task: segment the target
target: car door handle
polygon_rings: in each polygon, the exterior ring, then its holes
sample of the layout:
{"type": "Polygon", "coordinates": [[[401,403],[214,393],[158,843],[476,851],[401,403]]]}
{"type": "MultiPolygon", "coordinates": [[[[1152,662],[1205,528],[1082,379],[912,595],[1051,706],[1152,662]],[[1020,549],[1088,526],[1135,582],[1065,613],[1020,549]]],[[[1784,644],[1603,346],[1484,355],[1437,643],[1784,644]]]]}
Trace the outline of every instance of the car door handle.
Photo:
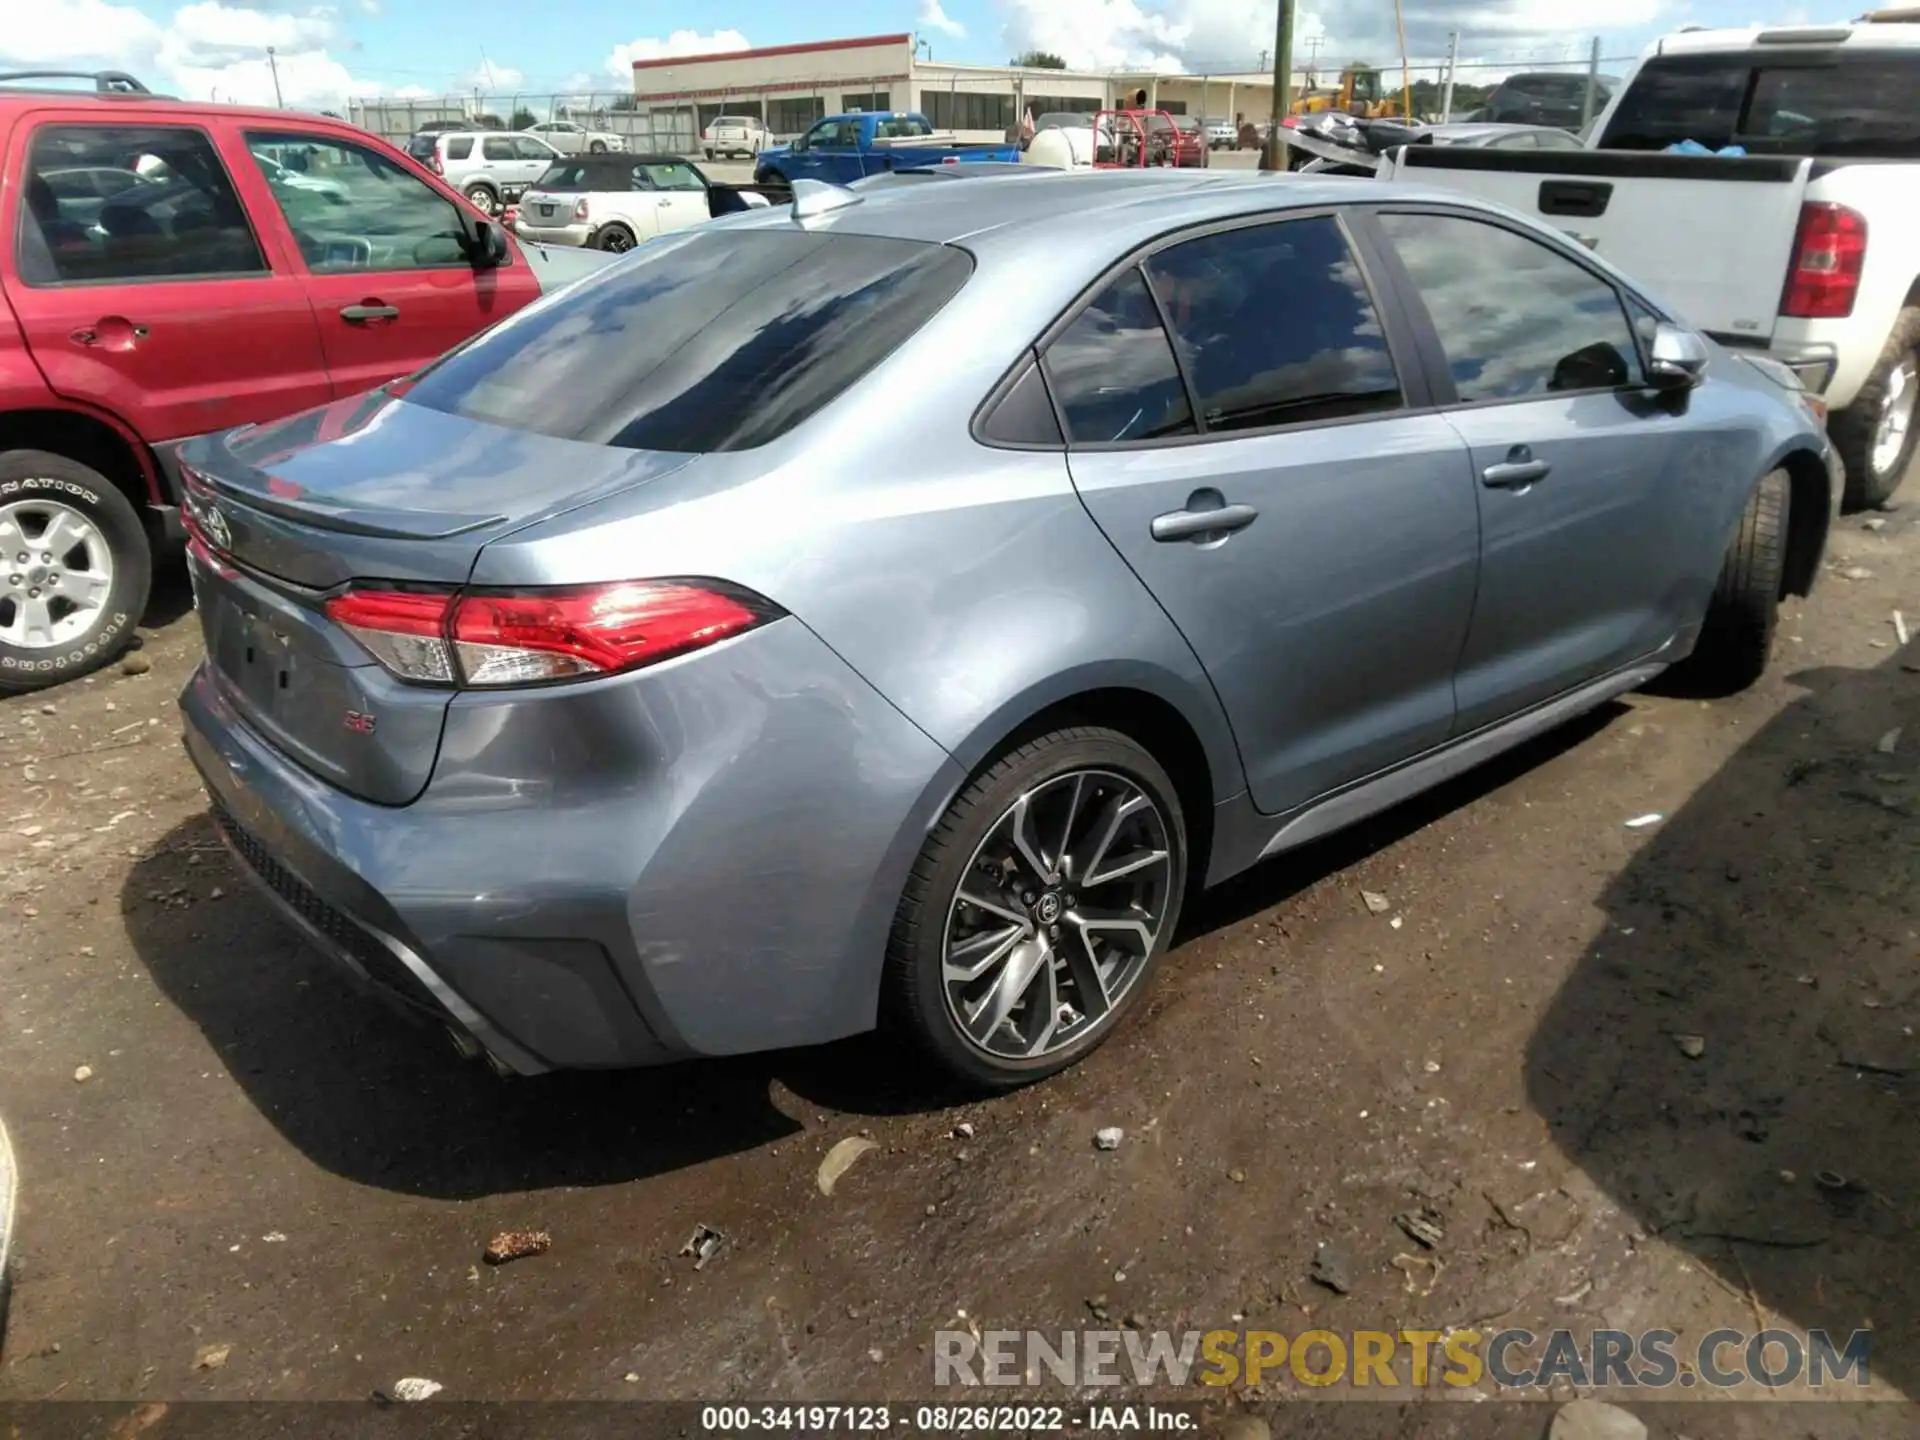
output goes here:
{"type": "Polygon", "coordinates": [[[1547,462],[1535,459],[1527,447],[1517,446],[1510,451],[1506,461],[1488,466],[1482,473],[1483,484],[1491,488],[1519,489],[1527,487],[1547,477],[1551,472],[1551,465],[1547,462]]]}
{"type": "Polygon", "coordinates": [[[352,324],[363,324],[371,322],[397,319],[401,313],[397,307],[380,303],[364,303],[344,306],[339,312],[342,319],[352,324]]]}
{"type": "Polygon", "coordinates": [[[1221,539],[1250,525],[1257,517],[1257,510],[1247,505],[1223,505],[1216,508],[1187,509],[1154,517],[1151,524],[1152,537],[1156,542],[1171,543],[1190,540],[1221,539]]]}

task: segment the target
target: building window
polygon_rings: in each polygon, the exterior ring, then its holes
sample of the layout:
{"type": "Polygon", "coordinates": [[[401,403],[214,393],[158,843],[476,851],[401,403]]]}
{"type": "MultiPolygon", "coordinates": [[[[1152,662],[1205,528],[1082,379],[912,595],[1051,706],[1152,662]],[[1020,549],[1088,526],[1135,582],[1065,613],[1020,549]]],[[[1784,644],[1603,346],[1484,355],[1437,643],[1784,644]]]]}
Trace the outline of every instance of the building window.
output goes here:
{"type": "Polygon", "coordinates": [[[1188,111],[1187,101],[1162,100],[1155,107],[1169,115],[1186,115],[1188,111]]]}
{"type": "Polygon", "coordinates": [[[891,110],[891,98],[889,92],[873,92],[869,93],[844,93],[840,96],[842,112],[887,112],[891,110]]]}
{"type": "Polygon", "coordinates": [[[921,110],[937,130],[1004,131],[1015,123],[1015,102],[1012,93],[984,93],[923,89],[921,110]]]}
{"type": "Polygon", "coordinates": [[[1076,113],[1093,114],[1103,108],[1103,102],[1095,97],[1047,95],[1029,92],[1025,97],[1025,108],[1036,115],[1055,113],[1076,113]]]}
{"type": "Polygon", "coordinates": [[[776,135],[798,134],[826,115],[824,98],[819,96],[774,99],[769,102],[769,129],[776,135]]]}
{"type": "Polygon", "coordinates": [[[750,118],[758,120],[762,118],[762,105],[760,100],[730,99],[724,102],[709,103],[703,102],[697,106],[699,128],[705,131],[719,116],[750,118]]]}

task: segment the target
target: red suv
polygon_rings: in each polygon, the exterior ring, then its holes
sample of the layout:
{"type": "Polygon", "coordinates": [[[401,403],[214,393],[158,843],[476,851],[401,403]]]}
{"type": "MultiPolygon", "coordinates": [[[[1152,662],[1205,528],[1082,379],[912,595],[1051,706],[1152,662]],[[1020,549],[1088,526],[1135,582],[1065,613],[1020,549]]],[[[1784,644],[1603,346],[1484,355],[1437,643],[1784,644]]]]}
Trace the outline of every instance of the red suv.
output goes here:
{"type": "Polygon", "coordinates": [[[126,74],[73,75],[0,75],[0,691],[39,688],[94,669],[125,647],[146,601],[154,551],[178,536],[176,445],[199,434],[272,419],[383,384],[422,365],[567,278],[562,257],[526,250],[387,142],[347,124],[308,113],[187,103],[153,95],[126,74]],[[46,87],[75,77],[95,82],[93,94],[46,87]]]}

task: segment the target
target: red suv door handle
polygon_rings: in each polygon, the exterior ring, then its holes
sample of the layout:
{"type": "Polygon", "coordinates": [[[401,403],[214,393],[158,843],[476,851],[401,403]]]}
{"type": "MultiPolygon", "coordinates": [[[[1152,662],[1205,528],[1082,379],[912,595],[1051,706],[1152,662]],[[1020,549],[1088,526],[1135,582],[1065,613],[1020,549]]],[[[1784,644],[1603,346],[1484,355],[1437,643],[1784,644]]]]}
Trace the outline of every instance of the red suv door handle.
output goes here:
{"type": "Polygon", "coordinates": [[[99,345],[111,350],[122,351],[130,349],[149,334],[147,327],[133,323],[120,316],[106,316],[90,325],[72,331],[69,338],[76,344],[89,347],[99,345]]]}
{"type": "Polygon", "coordinates": [[[347,305],[339,311],[341,318],[351,324],[363,324],[397,319],[401,313],[397,307],[376,302],[347,305]]]}

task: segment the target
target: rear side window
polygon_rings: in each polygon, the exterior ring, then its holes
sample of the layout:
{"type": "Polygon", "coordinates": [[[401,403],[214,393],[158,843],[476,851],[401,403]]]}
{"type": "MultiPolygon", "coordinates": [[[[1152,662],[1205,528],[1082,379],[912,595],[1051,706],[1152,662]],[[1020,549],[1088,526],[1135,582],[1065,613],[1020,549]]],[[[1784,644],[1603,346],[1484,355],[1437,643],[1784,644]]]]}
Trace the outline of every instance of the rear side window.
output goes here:
{"type": "Polygon", "coordinates": [[[1379,319],[1359,267],[1337,222],[1321,217],[1227,231],[1178,244],[1149,258],[1145,268],[1170,324],[1208,433],[1328,421],[1399,409],[1402,404],[1400,386],[1379,319]]]}
{"type": "Polygon", "coordinates": [[[1920,112],[1912,101],[1920,86],[1920,52],[1818,56],[1795,63],[1787,54],[1756,67],[1748,55],[1691,56],[1651,61],[1641,68],[1624,94],[1601,142],[1605,148],[1657,150],[1687,138],[1716,149],[1738,144],[1756,153],[1851,158],[1920,159],[1920,112]]]}
{"type": "Polygon", "coordinates": [[[1141,272],[1135,267],[1112,281],[1049,346],[1045,358],[1046,378],[1065,419],[1070,440],[1078,445],[1152,440],[1194,434],[1196,427],[1171,344],[1141,272]]]}
{"type": "Polygon", "coordinates": [[[1437,329],[1461,403],[1473,403],[1627,387],[1644,383],[1639,353],[1618,291],[1585,268],[1537,242],[1503,228],[1459,217],[1430,214],[1387,214],[1379,218],[1437,329]]]}
{"type": "Polygon", "coordinates": [[[95,282],[146,282],[184,278],[263,274],[267,268],[229,176],[205,133],[191,127],[48,125],[35,131],[29,152],[15,244],[22,279],[36,285],[95,282]],[[73,180],[74,172],[87,172],[83,183],[73,180]]]}
{"type": "Polygon", "coordinates": [[[698,232],[647,247],[635,256],[503,322],[429,369],[406,395],[408,402],[490,423],[576,441],[638,449],[687,452],[738,451],[773,441],[842,394],[936,314],[963,285],[973,269],[970,257],[954,247],[862,236],[750,231],[730,233],[698,232]]]}
{"type": "Polygon", "coordinates": [[[472,137],[449,138],[445,143],[445,158],[453,161],[463,161],[469,159],[472,153],[473,143],[472,137]]]}

